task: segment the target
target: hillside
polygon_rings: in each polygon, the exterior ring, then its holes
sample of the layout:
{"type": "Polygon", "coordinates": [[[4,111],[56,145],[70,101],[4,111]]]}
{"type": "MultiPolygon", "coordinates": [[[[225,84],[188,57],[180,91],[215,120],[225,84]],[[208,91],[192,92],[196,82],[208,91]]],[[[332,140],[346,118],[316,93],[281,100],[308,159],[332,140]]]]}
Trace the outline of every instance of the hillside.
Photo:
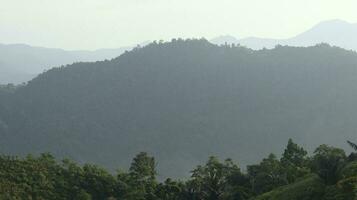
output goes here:
{"type": "Polygon", "coordinates": [[[240,161],[240,165],[252,163],[272,152],[280,152],[288,138],[292,138],[310,150],[323,143],[344,147],[346,140],[355,137],[357,114],[357,86],[357,53],[322,44],[308,48],[279,46],[271,50],[255,51],[241,47],[216,46],[205,40],[174,40],[167,43],[153,43],[145,47],[132,50],[113,60],[89,63],[78,63],[64,67],[52,69],[38,76],[26,85],[9,92],[1,92],[4,97],[0,99],[0,152],[11,154],[19,154],[51,152],[58,156],[66,156],[82,162],[94,162],[112,169],[126,167],[132,157],[140,151],[147,151],[156,157],[161,178],[166,176],[183,177],[194,166],[202,162],[210,155],[216,155],[223,158],[229,157],[240,161]]]}
{"type": "Polygon", "coordinates": [[[319,200],[323,199],[320,197],[324,196],[325,186],[320,178],[315,175],[311,175],[297,182],[290,185],[284,186],[281,187],[261,195],[256,198],[253,199],[255,200],[319,200]]]}

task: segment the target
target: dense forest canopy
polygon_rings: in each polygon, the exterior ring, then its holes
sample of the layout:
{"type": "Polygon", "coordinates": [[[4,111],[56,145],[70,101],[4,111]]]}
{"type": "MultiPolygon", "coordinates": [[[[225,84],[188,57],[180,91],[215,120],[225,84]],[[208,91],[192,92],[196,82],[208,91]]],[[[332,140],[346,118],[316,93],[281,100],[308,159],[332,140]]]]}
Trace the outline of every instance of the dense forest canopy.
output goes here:
{"type": "Polygon", "coordinates": [[[272,153],[257,164],[248,166],[247,170],[241,170],[240,166],[231,159],[221,161],[215,157],[210,157],[205,164],[196,166],[191,172],[190,178],[183,180],[166,179],[165,181],[158,181],[155,158],[144,152],[137,154],[132,161],[128,170],[120,170],[113,174],[98,166],[89,164],[79,165],[71,160],[65,159],[60,163],[50,154],[43,154],[38,157],[28,156],[24,158],[5,156],[0,156],[0,198],[7,200],[25,199],[84,200],[113,200],[117,199],[134,200],[262,200],[352,200],[357,198],[357,152],[346,156],[344,150],[326,145],[321,145],[309,156],[305,150],[290,139],[282,155],[278,157],[272,153]]]}
{"type": "Polygon", "coordinates": [[[25,85],[13,88],[0,87],[0,152],[13,155],[38,154],[42,152],[51,152],[57,157],[69,157],[81,163],[88,162],[102,165],[113,171],[117,166],[128,167],[131,158],[143,150],[154,156],[160,164],[158,177],[187,177],[190,170],[211,155],[239,160],[242,166],[256,162],[269,152],[276,153],[282,151],[284,142],[291,138],[305,146],[310,153],[320,143],[342,147],[346,147],[345,141],[354,139],[357,128],[357,108],[355,104],[357,100],[357,53],[324,44],[311,47],[297,47],[279,46],[270,50],[265,49],[257,51],[234,45],[216,46],[205,40],[183,40],[177,39],[170,42],[154,42],[142,48],[137,48],[111,60],[88,63],[79,63],[52,69],[38,76],[25,85]]]}

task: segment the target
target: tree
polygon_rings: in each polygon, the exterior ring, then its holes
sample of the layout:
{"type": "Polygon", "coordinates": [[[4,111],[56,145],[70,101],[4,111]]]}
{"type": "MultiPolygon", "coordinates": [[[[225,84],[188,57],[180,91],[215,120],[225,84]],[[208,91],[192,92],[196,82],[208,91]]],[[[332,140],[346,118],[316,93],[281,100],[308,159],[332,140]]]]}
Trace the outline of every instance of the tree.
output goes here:
{"type": "Polygon", "coordinates": [[[190,184],[193,189],[195,193],[194,196],[198,199],[213,200],[217,200],[226,199],[227,193],[226,193],[229,189],[230,185],[229,184],[229,179],[233,174],[241,173],[239,167],[235,164],[234,164],[232,160],[228,159],[222,163],[215,157],[210,157],[207,163],[203,166],[199,166],[194,169],[192,173],[192,179],[190,184]]]}
{"type": "Polygon", "coordinates": [[[113,196],[116,183],[114,177],[106,171],[105,170],[94,165],[85,164],[83,167],[83,172],[84,182],[82,187],[90,194],[93,199],[105,199],[111,196],[113,196]]]}
{"type": "Polygon", "coordinates": [[[166,179],[164,183],[160,183],[157,187],[156,192],[156,196],[158,200],[179,200],[183,198],[184,184],[181,182],[174,181],[169,178],[170,179],[166,179]]]}
{"type": "Polygon", "coordinates": [[[70,199],[74,197],[77,197],[74,199],[86,199],[88,196],[82,187],[84,184],[84,173],[82,167],[78,166],[75,162],[71,161],[68,159],[63,159],[61,165],[61,170],[60,176],[57,181],[56,187],[56,192],[62,194],[64,197],[64,199],[70,199]]]}
{"type": "Polygon", "coordinates": [[[299,177],[301,177],[309,173],[309,170],[307,166],[308,165],[307,152],[307,151],[302,148],[292,141],[292,139],[289,139],[288,143],[284,152],[281,159],[281,162],[284,168],[286,177],[288,182],[290,183],[295,182],[295,180],[299,177]]]}
{"type": "Polygon", "coordinates": [[[282,164],[289,165],[291,164],[298,167],[303,167],[306,163],[307,151],[302,148],[292,141],[292,139],[289,139],[288,143],[281,159],[282,164]]]}
{"type": "Polygon", "coordinates": [[[228,194],[226,195],[227,199],[232,200],[243,200],[250,199],[253,195],[253,193],[251,189],[251,183],[248,175],[242,173],[237,171],[238,172],[233,173],[229,178],[228,176],[228,181],[229,185],[228,194]]]}
{"type": "Polygon", "coordinates": [[[156,173],[155,167],[156,169],[156,165],[154,157],[149,156],[146,152],[141,152],[134,158],[129,170],[131,176],[137,180],[137,181],[141,181],[145,182],[149,181],[150,182],[155,181],[157,172],[156,173]]]}
{"type": "Polygon", "coordinates": [[[115,196],[119,199],[125,199],[125,198],[130,192],[131,188],[130,183],[131,185],[131,179],[129,174],[123,171],[119,170],[118,171],[117,177],[116,181],[117,183],[115,187],[115,196]]]}
{"type": "Polygon", "coordinates": [[[348,144],[356,151],[357,151],[357,144],[350,142],[352,141],[347,141],[348,144]]]}
{"type": "Polygon", "coordinates": [[[257,165],[254,165],[248,166],[248,174],[251,180],[252,188],[252,189],[255,194],[259,194],[270,191],[271,190],[275,188],[280,186],[285,185],[288,183],[283,167],[279,160],[278,160],[274,154],[270,154],[267,158],[263,159],[261,163],[257,165]]]}
{"type": "Polygon", "coordinates": [[[354,143],[350,141],[347,141],[347,143],[356,151],[354,152],[350,152],[352,153],[348,156],[348,160],[352,162],[353,161],[357,161],[357,144],[354,143]]]}
{"type": "Polygon", "coordinates": [[[336,148],[324,144],[320,146],[314,151],[314,155],[312,163],[313,165],[313,170],[324,180],[326,184],[334,184],[336,183],[338,179],[337,174],[338,169],[341,167],[346,159],[346,156],[344,150],[337,148],[336,148]]]}
{"type": "Polygon", "coordinates": [[[77,200],[92,200],[92,199],[91,195],[86,192],[87,191],[81,190],[80,190],[78,194],[77,193],[74,199],[77,200]]]}
{"type": "Polygon", "coordinates": [[[156,199],[155,194],[155,190],[157,185],[156,176],[157,172],[156,171],[156,163],[154,157],[149,156],[146,152],[141,152],[134,158],[131,164],[129,171],[129,178],[127,183],[129,186],[129,190],[126,196],[127,199],[140,200],[145,200],[156,199]]]}

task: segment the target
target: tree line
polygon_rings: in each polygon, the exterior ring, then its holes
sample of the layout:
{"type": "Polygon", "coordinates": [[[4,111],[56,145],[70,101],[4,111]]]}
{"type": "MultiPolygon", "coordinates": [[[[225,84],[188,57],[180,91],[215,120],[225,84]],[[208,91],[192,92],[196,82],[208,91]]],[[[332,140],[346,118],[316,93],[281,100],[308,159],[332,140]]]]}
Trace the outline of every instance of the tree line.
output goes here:
{"type": "Polygon", "coordinates": [[[306,199],[336,199],[351,200],[357,198],[357,146],[352,142],[347,142],[356,152],[347,156],[344,150],[326,145],[320,145],[310,157],[305,150],[290,139],[280,158],[273,154],[263,159],[257,164],[247,166],[247,170],[243,171],[233,160],[229,159],[222,161],[215,157],[210,157],[204,165],[197,166],[191,173],[191,177],[185,180],[174,180],[169,178],[161,182],[157,180],[156,162],[154,158],[144,151],[136,155],[127,171],[119,170],[113,174],[100,167],[90,164],[80,165],[68,159],[58,162],[49,152],[36,157],[29,155],[24,158],[4,155],[0,156],[0,199],[46,199],[101,200],[106,199],[145,200],[234,200],[257,199],[273,199],[268,197],[270,192],[289,186],[293,186],[301,181],[313,179],[318,184],[304,189],[304,194],[295,194],[306,199]]]}

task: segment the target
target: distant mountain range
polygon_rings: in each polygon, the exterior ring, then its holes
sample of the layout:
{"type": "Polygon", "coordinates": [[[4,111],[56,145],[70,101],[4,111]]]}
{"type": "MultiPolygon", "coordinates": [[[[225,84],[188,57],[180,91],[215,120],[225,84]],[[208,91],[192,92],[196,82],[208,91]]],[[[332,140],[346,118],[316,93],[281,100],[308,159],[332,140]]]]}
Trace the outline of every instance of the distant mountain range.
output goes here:
{"type": "Polygon", "coordinates": [[[10,44],[8,45],[0,44],[0,84],[13,83],[17,84],[31,80],[33,78],[40,73],[46,70],[63,65],[71,64],[75,62],[91,62],[115,58],[124,52],[124,51],[132,49],[132,47],[125,47],[114,49],[103,49],[92,51],[68,51],[60,49],[37,47],[21,44],[10,44]]]}
{"type": "Polygon", "coordinates": [[[211,42],[219,45],[227,43],[228,44],[239,44],[246,47],[254,49],[259,49],[266,48],[270,49],[278,45],[301,46],[305,47],[308,46],[312,46],[319,43],[328,43],[328,44],[344,48],[348,50],[357,50],[357,23],[349,23],[345,21],[339,20],[331,20],[329,21],[325,21],[320,23],[308,30],[294,37],[286,39],[274,39],[266,38],[250,37],[246,38],[238,39],[232,36],[222,36],[212,39],[211,42]]]}
{"type": "MultiPolygon", "coordinates": [[[[58,49],[36,47],[20,44],[0,45],[0,84],[13,83],[17,84],[29,81],[40,73],[51,68],[76,62],[84,62],[97,61],[114,58],[120,55],[126,50],[132,49],[132,47],[123,47],[115,49],[104,49],[93,51],[69,51],[58,49]]],[[[311,46],[320,43],[327,43],[350,50],[357,50],[357,25],[340,20],[331,20],[320,23],[309,30],[292,38],[286,39],[273,39],[250,37],[248,38],[238,39],[232,36],[220,36],[209,41],[219,45],[227,43],[230,44],[239,44],[253,49],[272,48],[277,45],[304,46],[311,46]]]]}

